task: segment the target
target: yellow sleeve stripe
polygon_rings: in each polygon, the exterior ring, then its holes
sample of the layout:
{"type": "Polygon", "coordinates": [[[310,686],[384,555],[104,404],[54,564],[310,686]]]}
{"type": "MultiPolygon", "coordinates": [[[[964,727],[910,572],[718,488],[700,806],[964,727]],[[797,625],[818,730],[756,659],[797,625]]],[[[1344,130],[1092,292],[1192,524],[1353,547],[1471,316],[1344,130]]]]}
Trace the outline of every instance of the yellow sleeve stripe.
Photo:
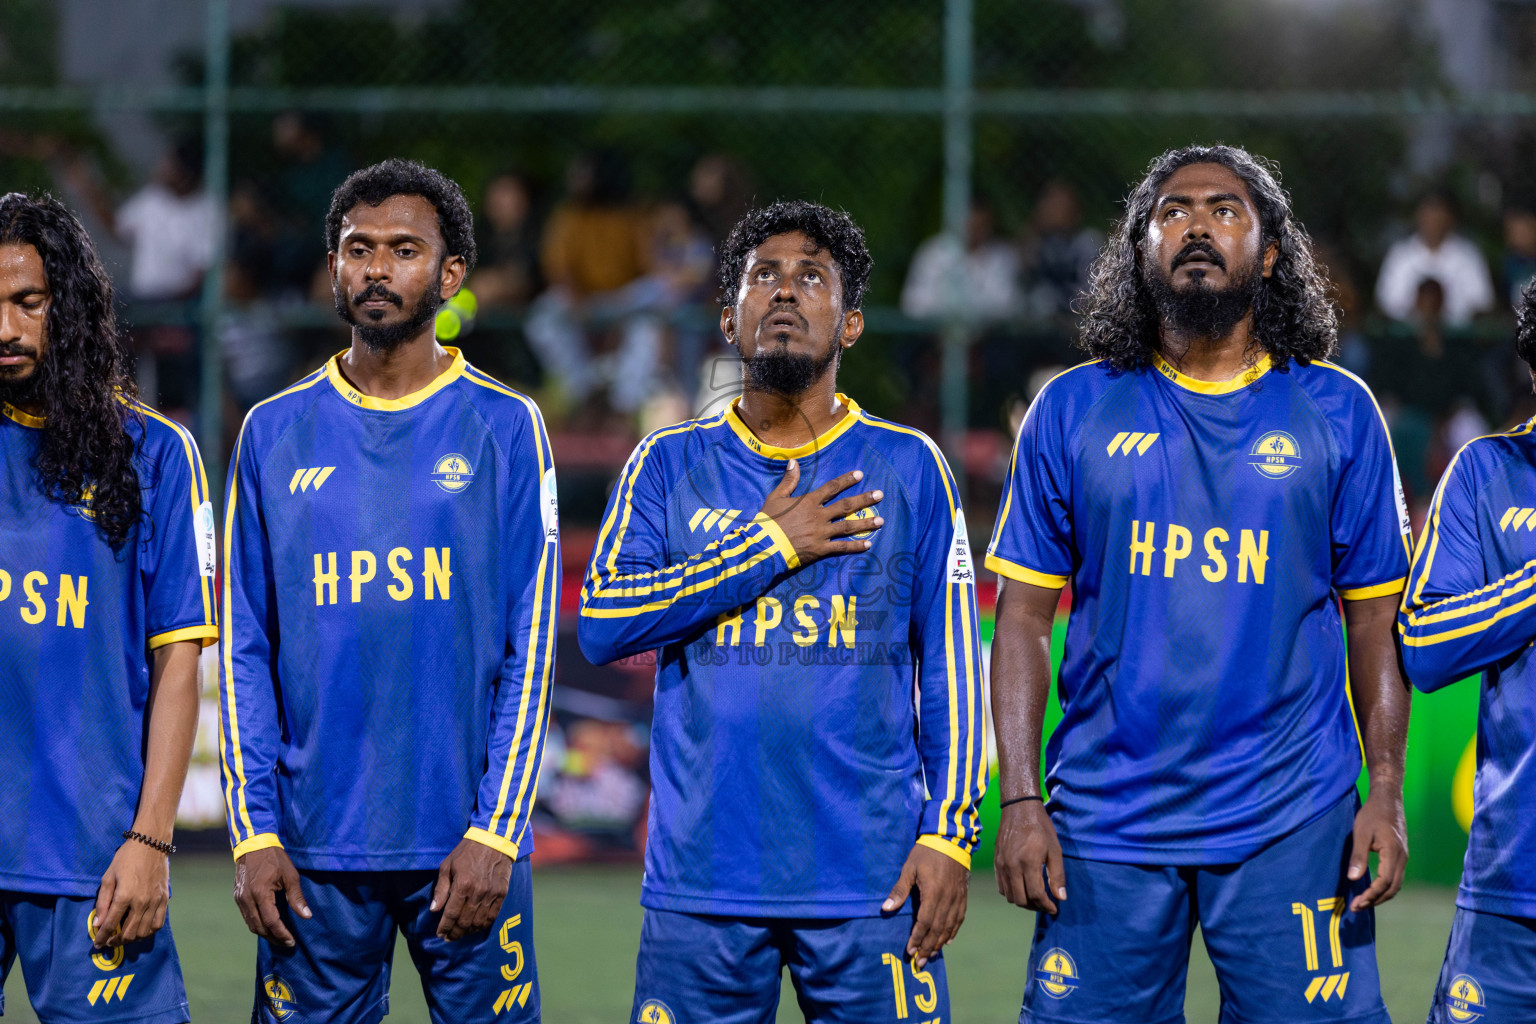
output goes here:
{"type": "MultiPolygon", "coordinates": [[[[190,478],[190,512],[195,517],[197,510],[206,499],[207,490],[206,481],[195,444],[184,428],[141,402],[133,402],[129,406],[170,428],[180,441],[188,462],[190,478]],[[203,485],[199,491],[199,482],[203,485]]],[[[199,573],[199,578],[205,623],[210,625],[216,623],[210,587],[210,578],[199,573]]]]}
{"type": "Polygon", "coordinates": [[[795,569],[799,567],[800,562],[796,551],[781,528],[773,519],[763,517],[754,520],[770,538],[774,547],[784,559],[789,569],[795,569]]]}
{"type": "Polygon", "coordinates": [[[236,861],[246,854],[258,850],[272,848],[283,849],[282,843],[276,833],[260,833],[251,836],[234,847],[232,853],[236,861]]]}
{"type": "MultiPolygon", "coordinates": [[[[1008,472],[1005,478],[1005,494],[1003,510],[994,527],[994,537],[1001,536],[1010,514],[1014,489],[1013,485],[1017,463],[1019,439],[1015,436],[1008,472]]],[[[1036,405],[1047,388],[1059,378],[1076,370],[1099,363],[1099,358],[1075,365],[1058,373],[1048,380],[1037,393],[1026,413],[1024,423],[1034,414],[1036,405]]],[[[1023,424],[1020,425],[1020,437],[1023,432],[1023,424]]]]}
{"type": "Polygon", "coordinates": [[[1356,601],[1382,597],[1401,593],[1405,589],[1406,578],[1400,578],[1376,585],[1354,588],[1340,589],[1339,596],[1344,600],[1356,601]]]}
{"type": "MultiPolygon", "coordinates": [[[[535,744],[541,757],[546,735],[552,688],[551,674],[555,660],[558,608],[557,602],[552,602],[547,624],[540,702],[534,725],[535,744]]],[[[520,849],[523,844],[523,837],[532,822],[532,814],[521,814],[523,807],[531,808],[536,804],[540,774],[535,769],[534,745],[530,745],[530,755],[525,764],[524,771],[513,813],[508,819],[507,832],[509,836],[514,825],[521,816],[522,826],[512,843],[520,849]],[[526,805],[523,798],[526,792],[527,798],[526,805]]],[[[558,562],[552,568],[553,575],[561,572],[558,562]]]]}
{"type": "MultiPolygon", "coordinates": [[[[517,720],[507,753],[498,793],[498,802],[489,824],[489,832],[495,834],[498,830],[498,822],[506,808],[507,797],[523,739],[535,669],[540,659],[540,633],[547,628],[551,630],[558,610],[553,596],[555,587],[549,552],[556,546],[546,541],[542,549],[533,604],[525,647],[525,668],[517,720]],[[546,585],[551,596],[546,608],[545,595],[546,585]]],[[[506,389],[494,388],[522,400],[530,417],[539,464],[538,480],[542,481],[544,470],[544,448],[547,438],[541,414],[534,403],[506,389]]],[[[521,786],[510,817],[514,821],[520,809],[523,792],[521,786]]],[[[550,659],[545,657],[540,686],[547,686],[550,659]]],[[[469,379],[488,387],[492,387],[470,375],[469,379]]],[[[558,558],[553,566],[553,573],[559,573],[558,558]]],[[[534,760],[535,751],[529,750],[529,763],[534,760]]]]}
{"type": "Polygon", "coordinates": [[[1418,581],[1411,586],[1411,598],[1405,596],[1405,608],[1409,602],[1419,605],[1422,601],[1423,590],[1429,578],[1437,549],[1443,496],[1462,455],[1477,441],[1500,436],[1514,437],[1529,434],[1536,425],[1536,417],[1519,427],[1501,434],[1492,434],[1473,439],[1457,451],[1448,465],[1436,489],[1430,513],[1424,529],[1428,544],[1422,537],[1410,567],[1410,579],[1418,581]],[[1422,558],[1423,562],[1422,569],[1419,563],[1422,558]]]}
{"type": "Polygon", "coordinates": [[[1408,615],[1408,624],[1414,628],[1476,615],[1497,608],[1507,600],[1536,585],[1536,576],[1526,576],[1536,561],[1532,560],[1519,570],[1509,574],[1494,583],[1469,594],[1459,595],[1427,606],[1408,615]],[[1437,612],[1432,610],[1495,591],[1499,591],[1486,599],[1437,612]]]}
{"type": "Polygon", "coordinates": [[[191,640],[201,640],[200,647],[207,647],[217,642],[219,631],[217,625],[201,625],[172,630],[148,637],[148,649],[153,650],[177,642],[191,640]]]}
{"type": "Polygon", "coordinates": [[[1018,564],[989,553],[985,558],[984,564],[987,569],[1007,578],[1044,588],[1060,590],[1069,582],[1070,576],[1043,573],[1018,564]]]}
{"type": "Polygon", "coordinates": [[[934,835],[926,834],[919,837],[916,841],[916,845],[923,846],[945,854],[964,866],[967,870],[971,870],[972,860],[970,852],[950,840],[934,835]]]}
{"type": "MultiPolygon", "coordinates": [[[[1484,631],[1503,619],[1515,615],[1536,603],[1536,595],[1532,595],[1517,603],[1501,609],[1487,619],[1443,632],[1430,635],[1418,635],[1405,633],[1402,639],[1406,646],[1421,647],[1463,637],[1484,631]]],[[[1521,589],[1528,588],[1533,581],[1527,580],[1520,585],[1521,589]]]]}
{"type": "Polygon", "coordinates": [[[594,608],[583,605],[580,611],[580,616],[592,618],[621,618],[632,617],[666,608],[681,598],[712,588],[722,582],[753,567],[776,553],[774,548],[769,547],[755,553],[750,557],[732,566],[714,577],[681,589],[670,597],[639,606],[626,608],[594,608]]]}
{"type": "Polygon", "coordinates": [[[518,848],[516,844],[501,836],[477,827],[471,827],[464,833],[464,837],[502,853],[515,861],[518,856],[518,848]]]}
{"type": "MultiPolygon", "coordinates": [[[[234,468],[233,484],[227,497],[226,519],[224,530],[224,560],[223,589],[225,642],[222,648],[224,663],[224,699],[228,721],[228,743],[222,754],[224,761],[226,815],[235,834],[239,836],[242,823],[248,843],[255,837],[255,831],[249,816],[245,795],[247,783],[243,765],[233,667],[234,633],[232,591],[233,564],[232,543],[240,485],[240,461],[244,437],[251,418],[248,414],[237,441],[231,464],[234,468]],[[238,797],[238,820],[235,814],[238,797]]],[[[261,628],[260,624],[253,623],[253,628],[261,628]]]]}
{"type": "MultiPolygon", "coordinates": [[[[1400,480],[1397,468],[1395,449],[1391,439],[1390,429],[1384,414],[1371,389],[1361,378],[1340,366],[1323,360],[1314,360],[1315,364],[1339,373],[1356,383],[1369,397],[1375,410],[1387,444],[1393,470],[1394,491],[1392,498],[1395,505],[1398,499],[1396,491],[1400,486],[1400,480]]],[[[1409,533],[1400,533],[1410,564],[1413,557],[1413,547],[1409,533]]],[[[1358,599],[1345,597],[1344,599],[1358,599]]]]}
{"type": "Polygon", "coordinates": [[[694,563],[683,563],[680,573],[676,568],[645,573],[605,577],[603,581],[587,595],[590,600],[636,597],[681,587],[703,572],[723,565],[765,539],[773,539],[766,529],[754,530],[753,526],[746,526],[709,545],[700,555],[716,552],[714,557],[694,563]],[[654,578],[672,572],[673,576],[653,585],[635,585],[629,581],[654,578]],[[732,547],[721,547],[737,540],[741,541],[732,547]]]}

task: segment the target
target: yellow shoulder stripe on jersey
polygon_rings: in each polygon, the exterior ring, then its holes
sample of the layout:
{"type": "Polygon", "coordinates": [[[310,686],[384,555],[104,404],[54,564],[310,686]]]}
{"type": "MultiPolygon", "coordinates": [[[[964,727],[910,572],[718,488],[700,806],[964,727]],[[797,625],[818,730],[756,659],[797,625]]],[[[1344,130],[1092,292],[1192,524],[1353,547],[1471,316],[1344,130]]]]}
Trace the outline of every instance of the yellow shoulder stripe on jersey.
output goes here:
{"type": "MultiPolygon", "coordinates": [[[[979,652],[972,650],[979,638],[971,626],[971,600],[962,589],[958,628],[964,648],[963,656],[968,721],[966,753],[963,759],[959,746],[959,664],[954,647],[957,629],[955,610],[956,588],[965,586],[945,579],[946,620],[945,637],[949,716],[949,767],[945,797],[940,803],[939,821],[941,830],[949,829],[952,806],[955,814],[953,825],[958,837],[967,831],[962,815],[974,826],[978,809],[966,798],[972,788],[972,780],[980,781],[985,771],[985,751],[977,748],[977,712],[981,690],[976,661],[979,652]],[[964,779],[959,775],[964,760],[964,779]]],[[[950,509],[952,534],[963,511],[957,500],[947,465],[934,442],[920,431],[861,413],[860,420],[871,426],[916,437],[923,443],[936,463],[950,509]]]]}
{"type": "Polygon", "coordinates": [[[449,367],[423,388],[397,399],[383,399],[365,395],[346,380],[339,370],[339,359],[346,354],[346,350],[337,354],[327,361],[324,368],[326,376],[337,392],[345,399],[358,407],[379,411],[399,411],[417,406],[440,391],[464,374],[466,362],[460,349],[445,346],[445,351],[453,357],[449,367]]]}
{"type": "Polygon", "coordinates": [[[1043,573],[989,553],[985,558],[984,564],[986,568],[1001,576],[1043,588],[1060,590],[1065,587],[1070,578],[1069,576],[1043,573]]]}
{"type": "Polygon", "coordinates": [[[611,508],[600,530],[595,546],[589,579],[595,581],[598,577],[600,564],[605,561],[609,572],[616,572],[618,558],[631,513],[634,489],[645,460],[658,441],[665,437],[698,429],[713,429],[726,421],[723,412],[708,420],[696,420],[657,431],[644,440],[631,458],[614,491],[623,495],[611,508]],[[605,543],[614,527],[615,517],[618,517],[617,533],[613,535],[612,546],[605,560],[601,556],[605,543]]]}
{"type": "MultiPolygon", "coordinates": [[[[1013,484],[1017,461],[1019,439],[1015,437],[1008,470],[1005,480],[1005,494],[1003,508],[993,531],[994,538],[1000,536],[1010,514],[1014,489],[1013,484]]],[[[1045,383],[1037,393],[1026,412],[1025,423],[1032,416],[1037,405],[1048,388],[1058,379],[1079,369],[1099,363],[1102,359],[1094,359],[1079,364],[1057,373],[1045,383]]],[[[1023,431],[1023,423],[1020,429],[1020,437],[1023,431]]]]}
{"type": "Polygon", "coordinates": [[[731,429],[746,446],[756,453],[770,458],[787,460],[806,457],[824,449],[843,435],[859,418],[862,411],[856,402],[841,393],[837,393],[834,398],[844,406],[845,414],[834,425],[817,437],[798,447],[786,448],[766,444],[757,438],[741,417],[738,407],[741,398],[734,399],[728,406],[725,414],[727,422],[731,429]]]}
{"type": "MultiPolygon", "coordinates": [[[[207,484],[200,458],[194,443],[186,429],[142,402],[126,400],[120,394],[117,399],[127,406],[169,427],[181,442],[188,464],[191,478],[190,493],[190,509],[194,518],[198,509],[207,498],[207,484]]],[[[216,622],[209,577],[200,575],[205,624],[217,626],[216,622]]]]}
{"type": "Polygon", "coordinates": [[[1406,577],[1400,577],[1394,580],[1374,585],[1340,590],[1339,595],[1342,600],[1353,601],[1364,600],[1399,594],[1405,589],[1406,577]]]}
{"type": "Polygon", "coordinates": [[[1271,370],[1273,362],[1267,352],[1256,363],[1228,380],[1215,382],[1197,379],[1180,372],[1158,352],[1153,352],[1152,365],[1161,375],[1179,387],[1192,392],[1208,395],[1222,395],[1234,393],[1253,383],[1271,370]]]}
{"type": "Polygon", "coordinates": [[[1536,417],[1520,426],[1505,432],[1481,436],[1468,442],[1455,454],[1444,472],[1436,489],[1429,516],[1417,550],[1414,554],[1410,568],[1410,581],[1414,580],[1404,598],[1403,610],[1408,611],[1411,604],[1417,605],[1421,602],[1424,587],[1430,574],[1438,546],[1441,509],[1444,492],[1458,466],[1460,458],[1471,446],[1479,441],[1499,437],[1515,437],[1529,434],[1536,426],[1536,417]]]}
{"type": "MultiPolygon", "coordinates": [[[[1386,440],[1393,470],[1394,490],[1392,500],[1396,503],[1398,499],[1397,489],[1400,485],[1395,452],[1388,423],[1381,408],[1369,386],[1358,376],[1342,367],[1325,360],[1313,360],[1314,364],[1341,374],[1350,379],[1364,391],[1371,401],[1386,440]]],[[[1402,538],[1405,549],[1411,563],[1413,556],[1412,542],[1408,533],[1403,533],[1402,538]]]]}

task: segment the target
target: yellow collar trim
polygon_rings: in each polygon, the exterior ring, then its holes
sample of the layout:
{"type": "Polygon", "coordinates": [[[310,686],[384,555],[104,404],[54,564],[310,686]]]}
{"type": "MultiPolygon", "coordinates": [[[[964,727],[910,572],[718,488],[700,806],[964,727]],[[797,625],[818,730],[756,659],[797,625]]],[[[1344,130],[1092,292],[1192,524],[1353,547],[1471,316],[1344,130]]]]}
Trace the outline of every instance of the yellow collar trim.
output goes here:
{"type": "Polygon", "coordinates": [[[770,458],[781,459],[802,458],[824,449],[849,429],[860,418],[861,410],[857,403],[842,393],[836,393],[835,398],[846,408],[845,416],[825,432],[811,441],[796,448],[785,448],[769,445],[759,440],[742,419],[737,408],[741,398],[734,399],[726,411],[726,422],[745,445],[756,453],[770,458]]]}
{"type": "Polygon", "coordinates": [[[345,399],[357,406],[368,409],[382,411],[399,411],[417,406],[463,375],[467,366],[460,349],[445,346],[445,351],[452,355],[453,360],[449,368],[423,388],[397,399],[383,399],[364,395],[345,379],[339,369],[339,360],[345,351],[334,356],[325,364],[326,375],[335,390],[345,399]]]}
{"type": "Polygon", "coordinates": [[[1220,395],[1232,393],[1248,386],[1270,371],[1272,364],[1270,356],[1265,353],[1256,364],[1229,380],[1217,382],[1201,380],[1187,376],[1176,369],[1159,353],[1153,353],[1153,365],[1156,370],[1176,385],[1193,392],[1210,395],[1220,395]]]}
{"type": "Polygon", "coordinates": [[[32,415],[8,403],[0,403],[0,412],[6,417],[23,426],[36,429],[44,428],[46,422],[45,418],[32,415]]]}

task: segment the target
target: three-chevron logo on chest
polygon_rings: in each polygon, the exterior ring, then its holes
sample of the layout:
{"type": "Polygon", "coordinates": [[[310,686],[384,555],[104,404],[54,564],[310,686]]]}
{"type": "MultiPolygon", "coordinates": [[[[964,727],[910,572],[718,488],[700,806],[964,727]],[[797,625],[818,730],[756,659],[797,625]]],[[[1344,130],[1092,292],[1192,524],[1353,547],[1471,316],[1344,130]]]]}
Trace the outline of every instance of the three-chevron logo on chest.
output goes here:
{"type": "MultiPolygon", "coordinates": [[[[726,534],[743,514],[741,509],[728,509],[698,508],[689,521],[689,532],[718,530],[721,534],[726,534]]],[[[748,514],[749,521],[753,515],[748,514]]]]}
{"type": "Polygon", "coordinates": [[[1529,531],[1536,531],[1536,508],[1526,507],[1509,507],[1499,521],[1499,527],[1502,532],[1524,528],[1529,531]]]}
{"type": "Polygon", "coordinates": [[[1160,433],[1124,432],[1118,432],[1109,443],[1106,450],[1108,455],[1112,457],[1118,454],[1129,456],[1133,450],[1139,456],[1145,454],[1160,437],[1160,433]]]}

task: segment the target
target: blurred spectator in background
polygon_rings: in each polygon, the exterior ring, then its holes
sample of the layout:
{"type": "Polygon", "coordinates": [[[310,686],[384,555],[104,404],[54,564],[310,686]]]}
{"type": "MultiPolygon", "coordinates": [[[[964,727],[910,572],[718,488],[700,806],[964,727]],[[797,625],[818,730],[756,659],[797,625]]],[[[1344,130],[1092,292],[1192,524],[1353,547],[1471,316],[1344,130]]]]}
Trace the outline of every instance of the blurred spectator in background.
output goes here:
{"type": "Polygon", "coordinates": [[[1019,254],[1011,244],[996,237],[994,210],[984,199],[974,198],[969,209],[963,252],[945,232],[923,241],[912,258],[900,301],[902,312],[913,318],[941,318],[956,316],[972,321],[1002,320],[1020,313],[1019,254]]]}
{"type": "Polygon", "coordinates": [[[525,332],[556,392],[543,396],[558,414],[569,407],[601,426],[601,409],[588,407],[589,400],[606,385],[611,409],[623,414],[636,413],[652,392],[661,345],[661,329],[652,315],[630,316],[645,305],[624,287],[640,279],[649,269],[652,248],[648,220],[631,204],[629,170],[621,155],[611,151],[577,156],[567,171],[567,197],[552,213],[542,235],[542,268],[549,287],[532,305],[525,332]]]}
{"type": "Polygon", "coordinates": [[[699,224],[716,247],[726,238],[732,228],[750,208],[754,190],[750,173],[738,159],[724,154],[709,154],[700,158],[691,171],[688,190],[690,200],[699,224]]]}
{"type": "Polygon", "coordinates": [[[1319,268],[1325,275],[1330,285],[1331,297],[1339,313],[1339,340],[1338,363],[1355,374],[1363,376],[1370,372],[1371,364],[1370,346],[1362,329],[1365,312],[1365,304],[1349,261],[1342,250],[1332,242],[1314,240],[1314,255],[1319,268]]]}
{"type": "Polygon", "coordinates": [[[469,286],[482,306],[520,308],[527,305],[538,292],[541,284],[537,238],[532,220],[533,204],[531,188],[526,178],[515,172],[504,172],[491,179],[485,188],[478,240],[479,260],[469,286]]]}
{"type": "Polygon", "coordinates": [[[213,239],[219,213],[201,183],[203,147],[193,140],[182,140],[171,145],[160,158],[153,179],[115,209],[104,187],[80,158],[73,158],[65,171],[75,189],[86,198],[101,221],[112,226],[113,233],[130,248],[127,294],[133,302],[160,304],[158,313],[137,317],[142,325],[132,331],[137,355],[140,392],[169,415],[189,421],[198,395],[198,342],[195,304],[212,259],[213,239]]]}
{"type": "Polygon", "coordinates": [[[1022,268],[1026,313],[1033,318],[1042,320],[1071,316],[1071,303],[1087,288],[1088,271],[1103,242],[1103,234],[1083,226],[1081,203],[1074,185],[1056,178],[1045,185],[1037,199],[1032,217],[1022,237],[1022,268]]]}
{"type": "Polygon", "coordinates": [[[1504,254],[1502,264],[1502,281],[1506,298],[1513,309],[1518,307],[1521,291],[1536,278],[1536,211],[1528,204],[1510,205],[1503,213],[1504,254]]]}
{"type": "Polygon", "coordinates": [[[271,123],[271,140],[278,162],[271,177],[270,198],[274,219],[272,268],[274,288],[299,294],[322,295],[325,306],[332,302],[329,278],[324,273],[324,246],[320,243],[324,220],[333,191],[353,168],[343,148],[327,141],[315,117],[294,110],[278,114],[271,123]],[[324,276],[323,287],[315,282],[316,275],[324,276]]]}
{"type": "Polygon", "coordinates": [[[1455,232],[1457,216],[1454,196],[1448,190],[1436,189],[1426,193],[1415,208],[1415,233],[1391,246],[1384,260],[1377,280],[1376,301],[1384,313],[1399,321],[1423,320],[1419,294],[1421,284],[1429,278],[1437,282],[1443,292],[1442,319],[1447,327],[1467,326],[1475,315],[1492,309],[1495,297],[1487,263],[1473,243],[1455,232]]]}

